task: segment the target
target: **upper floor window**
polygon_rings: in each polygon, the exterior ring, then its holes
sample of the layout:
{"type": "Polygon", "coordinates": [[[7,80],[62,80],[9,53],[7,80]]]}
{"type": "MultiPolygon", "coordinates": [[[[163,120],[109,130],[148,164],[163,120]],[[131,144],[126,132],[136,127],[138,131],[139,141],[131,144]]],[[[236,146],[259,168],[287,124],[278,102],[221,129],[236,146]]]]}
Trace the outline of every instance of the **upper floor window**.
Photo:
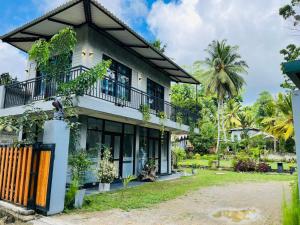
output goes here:
{"type": "Polygon", "coordinates": [[[103,83],[102,92],[109,95],[115,96],[124,100],[130,101],[130,91],[132,75],[132,70],[126,66],[112,59],[108,56],[107,55],[103,55],[103,60],[111,60],[112,62],[107,75],[108,79],[103,80],[103,83]]]}
{"type": "Polygon", "coordinates": [[[149,79],[147,79],[147,93],[149,97],[149,104],[151,109],[158,111],[164,111],[164,87],[153,81],[149,79]]]}

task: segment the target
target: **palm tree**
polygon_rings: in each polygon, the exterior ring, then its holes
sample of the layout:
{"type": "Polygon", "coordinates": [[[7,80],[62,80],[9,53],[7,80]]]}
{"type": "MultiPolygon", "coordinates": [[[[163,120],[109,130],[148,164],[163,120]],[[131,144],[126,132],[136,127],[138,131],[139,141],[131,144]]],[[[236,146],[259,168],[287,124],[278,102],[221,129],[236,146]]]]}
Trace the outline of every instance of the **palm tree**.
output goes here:
{"type": "Polygon", "coordinates": [[[292,137],[293,137],[294,133],[293,115],[292,104],[292,98],[291,93],[289,93],[285,95],[279,92],[278,97],[278,98],[276,102],[276,107],[277,111],[275,115],[271,117],[265,118],[262,122],[265,127],[265,131],[272,133],[275,137],[279,138],[283,137],[286,141],[287,140],[292,137]]]}
{"type": "Polygon", "coordinates": [[[226,128],[229,129],[240,126],[241,124],[238,117],[238,114],[241,110],[241,104],[234,99],[230,99],[226,104],[224,119],[224,123],[226,128]]]}
{"type": "MultiPolygon", "coordinates": [[[[217,118],[218,122],[218,135],[217,146],[216,150],[218,153],[220,142],[221,130],[220,121],[223,116],[223,108],[225,99],[230,99],[237,95],[245,83],[244,79],[240,74],[247,73],[246,68],[248,67],[245,61],[243,61],[238,53],[238,46],[231,46],[227,44],[226,40],[222,40],[221,42],[217,41],[213,41],[206,50],[209,56],[206,58],[205,63],[208,67],[208,70],[202,74],[201,79],[202,83],[206,86],[206,90],[208,94],[216,95],[218,102],[218,114],[217,118]]],[[[226,140],[226,132],[223,128],[225,142],[226,140]]]]}

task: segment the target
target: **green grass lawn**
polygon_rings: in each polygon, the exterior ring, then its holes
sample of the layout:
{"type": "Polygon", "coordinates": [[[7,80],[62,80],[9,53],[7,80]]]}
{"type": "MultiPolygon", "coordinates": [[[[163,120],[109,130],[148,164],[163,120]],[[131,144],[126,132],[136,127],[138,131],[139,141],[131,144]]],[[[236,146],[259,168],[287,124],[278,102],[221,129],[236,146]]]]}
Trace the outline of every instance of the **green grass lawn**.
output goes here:
{"type": "MultiPolygon", "coordinates": [[[[209,160],[202,159],[200,160],[192,159],[188,159],[186,160],[181,161],[177,164],[180,166],[187,167],[194,165],[201,166],[208,166],[208,164],[209,160]]],[[[232,160],[221,160],[220,162],[220,166],[226,168],[231,168],[232,166],[232,160]]],[[[268,163],[271,167],[273,169],[277,169],[277,162],[272,162],[268,163]]],[[[284,163],[283,165],[285,170],[289,169],[289,165],[288,163],[284,163]]],[[[296,164],[293,164],[293,166],[296,166],[296,164]]]]}
{"type": "Polygon", "coordinates": [[[223,172],[226,174],[220,175],[216,171],[200,170],[198,174],[193,176],[185,177],[176,180],[147,183],[143,185],[113,192],[98,194],[86,197],[86,202],[82,209],[69,211],[67,212],[73,212],[102,211],[117,208],[125,210],[148,207],[154,204],[173,199],[186,194],[191,191],[196,190],[202,187],[206,187],[214,185],[221,185],[229,183],[251,182],[282,181],[291,181],[295,179],[295,176],[287,175],[249,173],[223,172]]]}

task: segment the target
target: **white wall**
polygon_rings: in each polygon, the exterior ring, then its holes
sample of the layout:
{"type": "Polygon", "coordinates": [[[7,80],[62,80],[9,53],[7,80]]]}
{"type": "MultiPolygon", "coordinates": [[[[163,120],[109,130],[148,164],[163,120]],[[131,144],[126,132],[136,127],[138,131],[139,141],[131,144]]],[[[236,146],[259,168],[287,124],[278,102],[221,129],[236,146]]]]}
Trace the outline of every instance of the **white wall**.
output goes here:
{"type": "Polygon", "coordinates": [[[76,30],[77,35],[78,43],[74,52],[73,57],[73,61],[72,66],[84,65],[89,68],[93,67],[102,60],[103,54],[107,55],[123,64],[132,69],[132,86],[141,90],[145,92],[147,91],[147,77],[165,87],[165,101],[171,101],[169,96],[170,92],[171,80],[167,76],[146,63],[138,57],[134,55],[106,37],[88,26],[84,26],[76,30]],[[82,54],[83,50],[87,54],[85,55],[82,54]]]}

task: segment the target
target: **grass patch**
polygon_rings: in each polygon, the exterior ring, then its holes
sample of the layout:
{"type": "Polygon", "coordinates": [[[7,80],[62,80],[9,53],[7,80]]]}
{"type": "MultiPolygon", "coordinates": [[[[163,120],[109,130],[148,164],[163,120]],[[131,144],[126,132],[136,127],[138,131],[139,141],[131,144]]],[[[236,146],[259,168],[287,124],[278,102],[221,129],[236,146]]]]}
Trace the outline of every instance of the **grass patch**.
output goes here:
{"type": "Polygon", "coordinates": [[[198,189],[202,187],[206,187],[214,185],[222,185],[228,183],[253,182],[280,181],[290,181],[295,179],[294,176],[286,175],[259,174],[257,173],[246,173],[224,172],[224,175],[218,175],[215,171],[199,170],[199,174],[195,175],[196,176],[185,177],[175,180],[150,183],[135,187],[129,188],[123,191],[118,191],[94,195],[86,197],[86,202],[82,209],[69,211],[70,212],[102,211],[117,208],[127,210],[138,208],[143,208],[184,195],[190,192],[198,189]]]}

